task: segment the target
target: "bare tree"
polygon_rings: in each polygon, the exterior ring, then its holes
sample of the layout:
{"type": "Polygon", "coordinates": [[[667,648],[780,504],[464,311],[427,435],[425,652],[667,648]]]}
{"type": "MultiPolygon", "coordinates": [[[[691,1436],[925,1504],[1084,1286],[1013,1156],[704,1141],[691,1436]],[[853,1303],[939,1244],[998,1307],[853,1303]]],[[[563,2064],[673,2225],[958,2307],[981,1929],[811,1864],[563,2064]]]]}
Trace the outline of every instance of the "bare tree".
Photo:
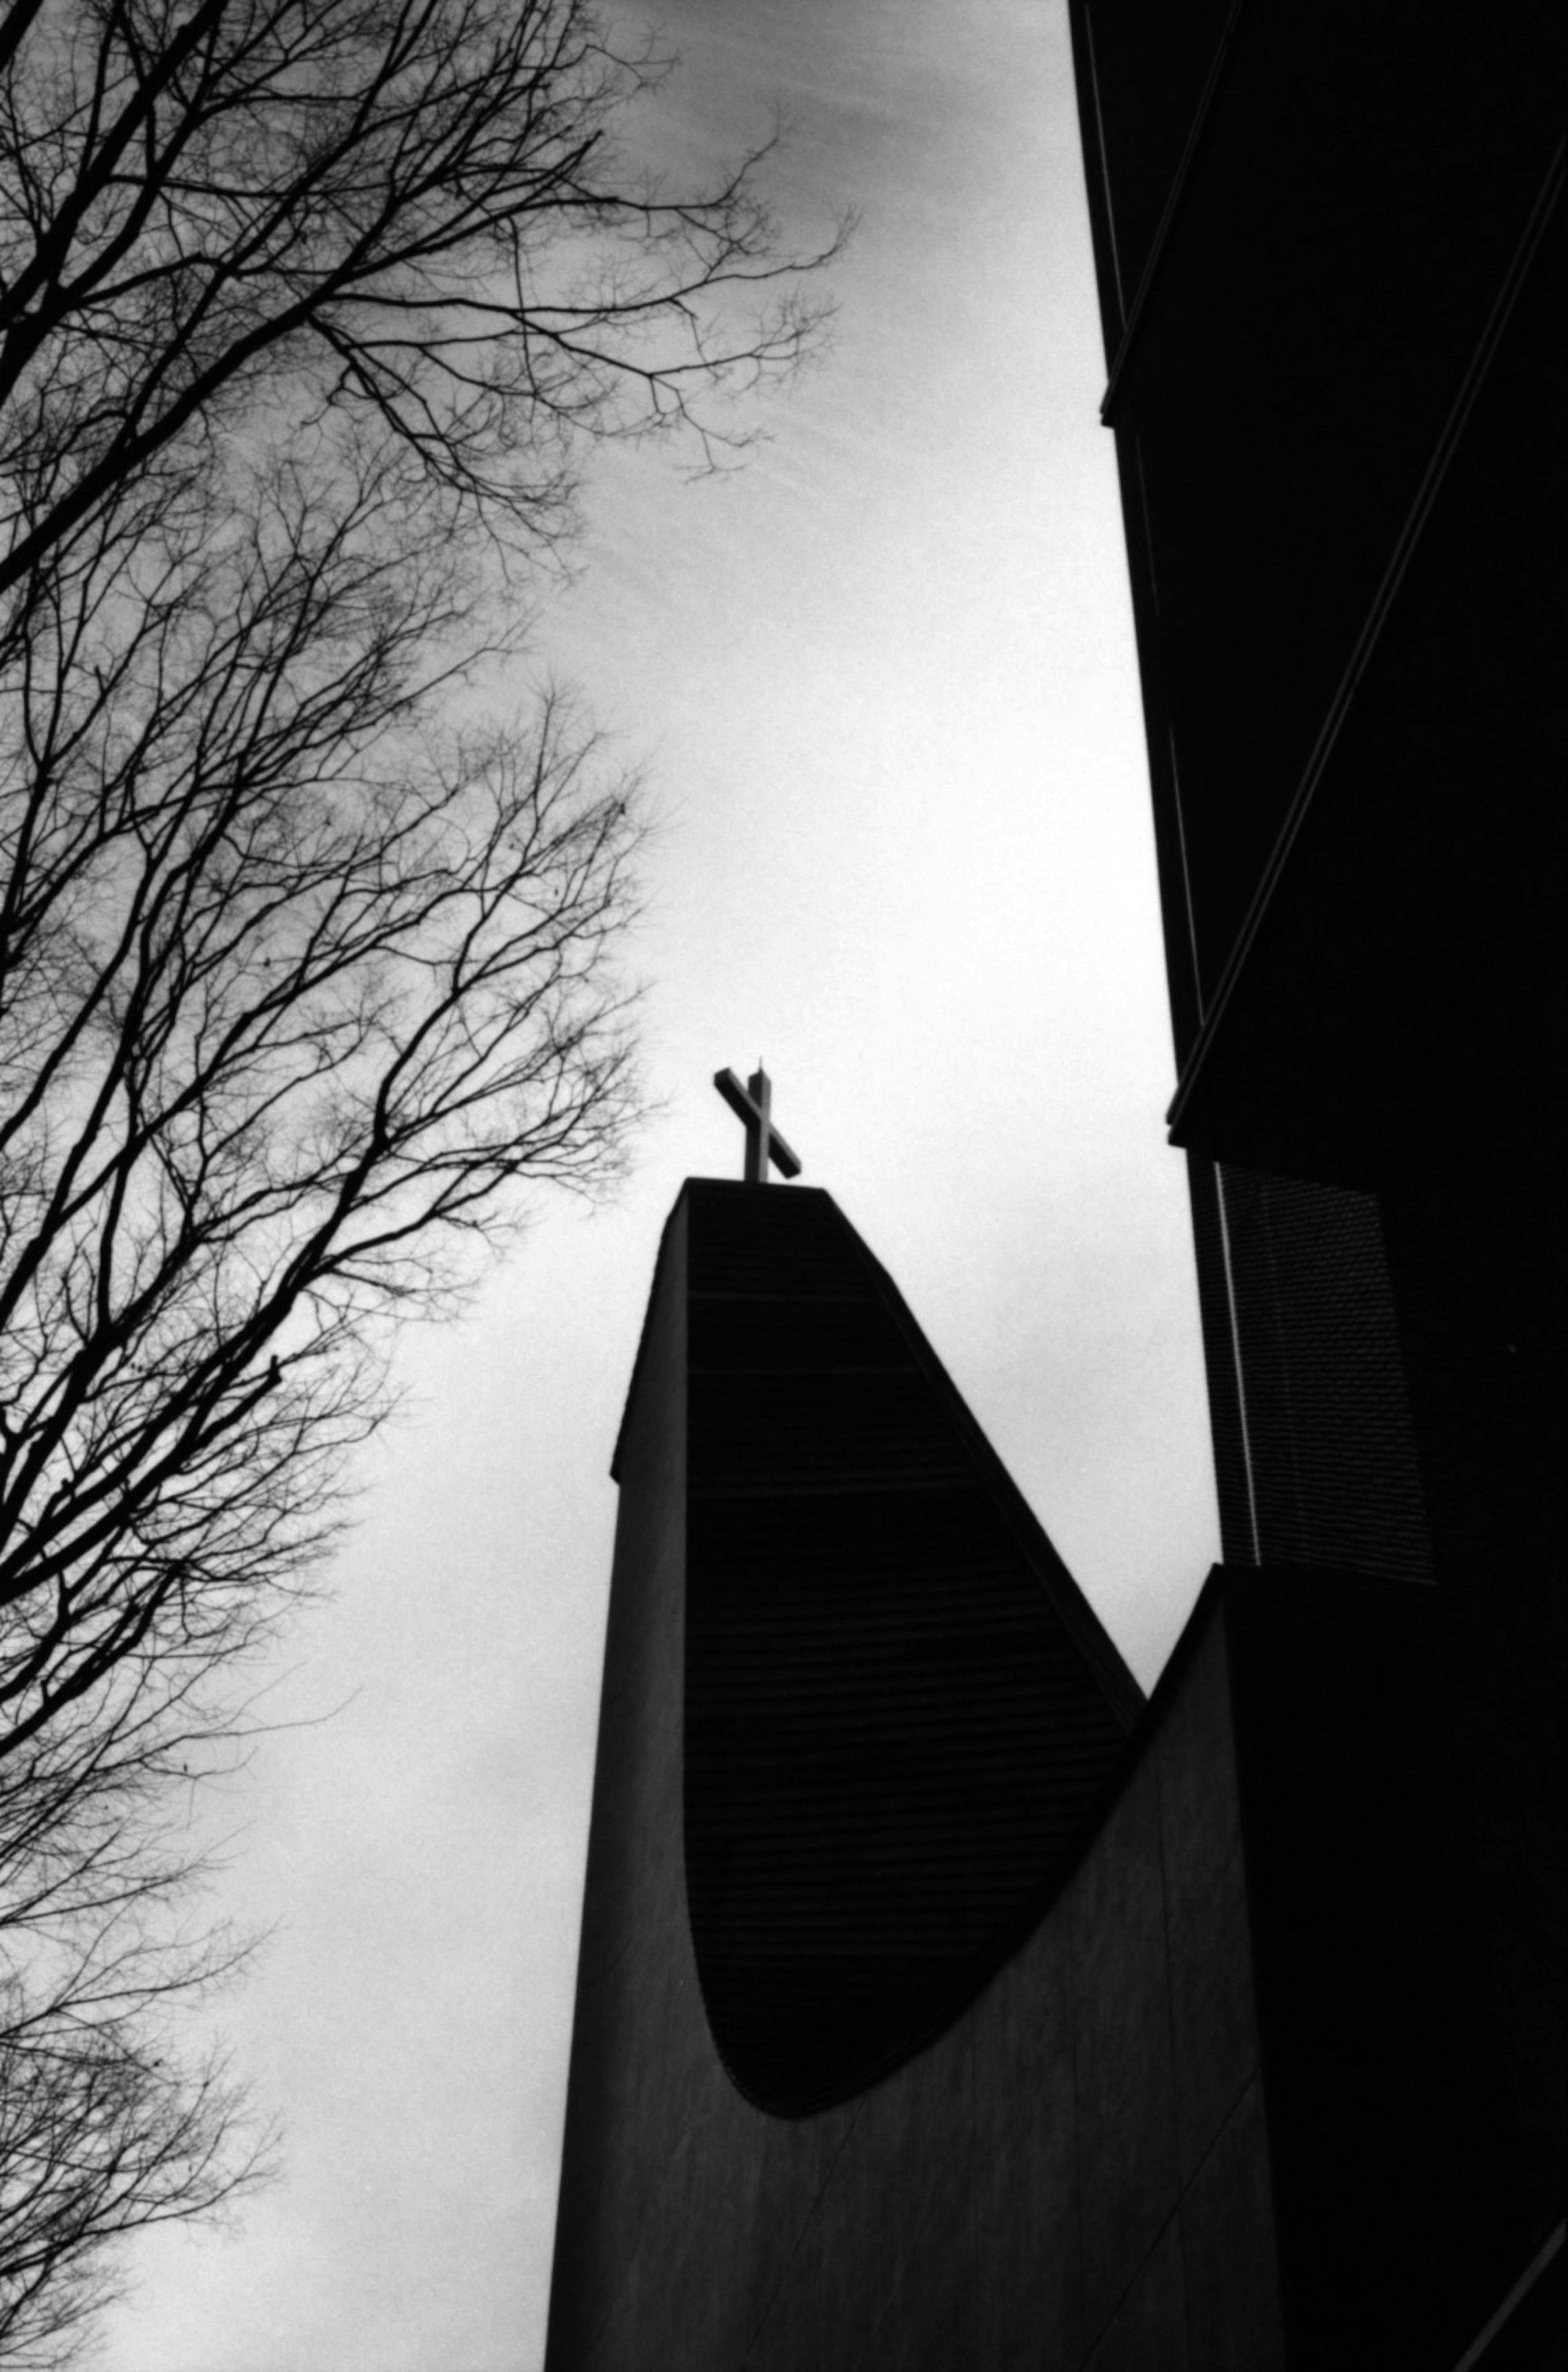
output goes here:
{"type": "Polygon", "coordinates": [[[714,189],[668,191],[629,168],[614,139],[664,71],[652,56],[619,52],[575,0],[12,0],[0,27],[0,400],[10,535],[0,586],[7,589],[150,467],[192,466],[265,404],[372,423],[434,483],[513,536],[558,531],[575,433],[694,425],[710,455],[727,432],[700,412],[699,394],[794,366],[812,334],[813,316],[793,291],[805,257],[778,255],[749,159],[714,189]],[[728,301],[774,281],[786,292],[762,309],[728,301]]]}
{"type": "Polygon", "coordinates": [[[206,1953],[158,1915],[183,1866],[157,1849],[157,1806],[168,1783],[202,1767],[231,1720],[225,1675],[269,1630],[334,1537],[343,1458],[382,1414],[389,1316],[452,1302],[484,1242],[517,1222],[519,1184],[592,1185],[614,1173],[636,1101],[627,1002],[614,967],[637,831],[631,785],[606,771],[567,703],[550,695],[525,725],[465,727],[444,717],[438,647],[455,601],[449,556],[397,549],[374,471],[322,503],[284,468],[245,514],[192,524],[185,494],[134,549],[56,580],[50,644],[38,609],[4,708],[16,788],[0,805],[6,868],[0,939],[0,2361],[26,2332],[68,2339],[99,2289],[102,2243],[139,2223],[210,2208],[246,2171],[218,2149],[229,2095],[147,2034],[150,2013],[210,1974],[206,1953]]]}
{"type": "Polygon", "coordinates": [[[89,1921],[70,1920],[41,1951],[36,1920],[27,1923],[28,1976],[7,1971],[0,1993],[0,2361],[31,2367],[65,2365],[78,2353],[91,2318],[120,2291],[112,2244],[154,2224],[218,2212],[270,2174],[270,2134],[246,2141],[248,2105],[215,2049],[193,2063],[180,2052],[176,2020],[161,2014],[224,1973],[222,1938],[193,1953],[147,1925],[145,1882],[129,1898],[89,1921]]]}
{"type": "Polygon", "coordinates": [[[194,1659],[154,1691],[121,1690],[111,1703],[87,1692],[0,1764],[0,2362],[46,2372],[75,2362],[97,2313],[124,2288],[116,2244],[150,2225],[220,2214],[275,2171],[275,2134],[258,2121],[216,2044],[192,2057],[180,2027],[192,2004],[244,1970],[250,1941],[190,1914],[204,1873],[180,1813],[194,1777],[206,1775],[226,1723],[204,1685],[214,1677],[194,1659]]]}
{"type": "Polygon", "coordinates": [[[436,1296],[453,1282],[453,1251],[502,1221],[505,1191],[519,1179],[589,1183],[611,1168],[633,1102],[625,1006],[607,958],[626,917],[633,820],[627,786],[593,778],[593,749],[552,699],[526,731],[449,729],[404,677],[447,598],[447,561],[383,551],[375,481],[334,518],[285,481],[269,506],[171,565],[142,535],[134,565],[155,573],[102,663],[87,655],[98,582],[80,583],[57,640],[75,640],[75,665],[36,665],[11,703],[29,756],[29,798],[14,802],[6,909],[0,911],[0,1587],[9,1628],[0,1646],[1,1761],[88,1692],[157,1690],[250,1638],[273,1572],[294,1569],[315,1543],[325,1480],[381,1404],[373,1314],[436,1296]]]}
{"type": "Polygon", "coordinates": [[[139,2224],[207,2210],[250,2177],[220,2075],[181,2066],[165,2013],[230,1956],[166,1915],[189,1871],[161,1807],[233,1721],[224,1677],[271,1627],[335,1538],[344,1459],[384,1412],[389,1318],[451,1304],[530,1183],[592,1189],[615,1174],[638,1099],[618,948],[633,904],[636,797],[563,695],[486,718],[479,696],[515,639],[508,572],[565,534],[585,439],[684,429],[703,467],[745,438],[728,398],[806,353],[816,330],[779,248],[747,166],[709,190],[661,191],[620,154],[663,69],[618,51],[575,0],[16,0],[0,18],[0,2360],[50,2362],[72,2345],[103,2279],[103,2246],[139,2224]]]}

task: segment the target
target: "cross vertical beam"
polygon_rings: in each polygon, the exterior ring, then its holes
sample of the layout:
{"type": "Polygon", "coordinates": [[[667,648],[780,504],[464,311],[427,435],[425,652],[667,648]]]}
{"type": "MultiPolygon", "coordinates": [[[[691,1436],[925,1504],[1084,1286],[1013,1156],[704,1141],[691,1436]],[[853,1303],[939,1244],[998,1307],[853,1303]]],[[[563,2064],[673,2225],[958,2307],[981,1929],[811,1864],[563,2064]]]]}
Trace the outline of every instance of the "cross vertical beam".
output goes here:
{"type": "Polygon", "coordinates": [[[746,1132],[744,1179],[748,1184],[767,1184],[770,1162],[787,1179],[799,1175],[802,1164],[771,1120],[772,1082],[761,1065],[743,1087],[734,1072],[726,1068],[714,1074],[714,1085],[742,1122],[746,1132]]]}

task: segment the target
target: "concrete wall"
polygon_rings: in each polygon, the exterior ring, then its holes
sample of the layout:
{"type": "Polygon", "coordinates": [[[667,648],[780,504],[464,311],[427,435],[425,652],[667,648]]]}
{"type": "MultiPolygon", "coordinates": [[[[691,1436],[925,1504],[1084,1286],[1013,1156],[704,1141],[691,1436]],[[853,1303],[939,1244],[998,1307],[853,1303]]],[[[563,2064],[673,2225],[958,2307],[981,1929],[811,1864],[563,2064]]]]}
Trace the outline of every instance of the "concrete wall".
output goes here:
{"type": "Polygon", "coordinates": [[[796,2121],[767,2116],[740,2097],[713,2049],[692,1951],[681,1857],[686,1239],[680,1210],[668,1237],[618,1467],[622,1489],[549,2343],[549,2372],[781,2372],[1081,2366],[1099,2372],[1268,2372],[1283,2362],[1230,1714],[1225,1622],[1216,1595],[1162,1691],[1092,1843],[1029,1936],[953,2027],[900,2071],[843,2106],[796,2121]]]}

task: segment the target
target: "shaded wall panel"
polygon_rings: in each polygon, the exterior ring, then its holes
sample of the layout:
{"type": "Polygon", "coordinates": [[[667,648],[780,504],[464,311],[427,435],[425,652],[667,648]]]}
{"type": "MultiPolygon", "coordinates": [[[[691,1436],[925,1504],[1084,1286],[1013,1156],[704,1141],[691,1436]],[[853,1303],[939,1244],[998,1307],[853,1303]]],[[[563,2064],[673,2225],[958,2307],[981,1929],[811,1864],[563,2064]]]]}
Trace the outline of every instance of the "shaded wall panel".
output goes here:
{"type": "Polygon", "coordinates": [[[738,2084],[763,2107],[796,2114],[862,2087],[958,2011],[1073,1843],[1119,1754],[1140,1694],[1049,1541],[1005,1477],[897,1290],[825,1193],[693,1182],[686,1189],[690,1326],[685,1718],[687,1878],[697,1959],[716,2042],[738,2084]]]}

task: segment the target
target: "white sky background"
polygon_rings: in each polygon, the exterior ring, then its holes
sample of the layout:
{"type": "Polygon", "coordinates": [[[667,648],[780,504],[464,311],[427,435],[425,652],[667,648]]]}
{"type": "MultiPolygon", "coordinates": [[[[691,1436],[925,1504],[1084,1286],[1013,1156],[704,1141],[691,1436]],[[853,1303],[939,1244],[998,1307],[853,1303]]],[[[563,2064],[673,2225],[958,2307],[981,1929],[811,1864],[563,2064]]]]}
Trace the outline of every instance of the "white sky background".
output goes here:
{"type": "Polygon", "coordinates": [[[797,237],[852,205],[862,227],[835,280],[842,320],[831,360],[769,412],[772,440],[736,480],[691,485],[656,451],[612,454],[597,471],[582,581],[549,604],[539,646],[651,766],[663,821],[634,966],[648,981],[648,1079],[668,1106],[618,1206],[593,1216],[551,1208],[464,1324],[408,1340],[405,1412],[366,1459],[363,1522],[336,1568],[334,1601],[299,1622],[269,1706],[275,1718],[335,1717],[267,1740],[208,1816],[230,1845],[215,1908],[277,1927],[259,1971],[220,2010],[242,2070],[287,2125],[286,2177],[226,2234],[155,2234],[135,2248],[136,2298],[107,2323],[104,2372],[531,2372],[540,2363],[614,1497],[607,1471],[662,1223],[685,1174],[738,1175],[741,1134],[708,1081],[767,1058],[780,1126],[896,1277],[955,1379],[1145,1685],[1154,1679],[1217,1547],[1182,1162],[1163,1141],[1171,1064],[1136,677],[1084,200],[1064,8],[1044,0],[684,0],[664,17],[686,65],[668,101],[678,155],[734,153],[782,101],[796,127],[772,186],[797,237]]]}

